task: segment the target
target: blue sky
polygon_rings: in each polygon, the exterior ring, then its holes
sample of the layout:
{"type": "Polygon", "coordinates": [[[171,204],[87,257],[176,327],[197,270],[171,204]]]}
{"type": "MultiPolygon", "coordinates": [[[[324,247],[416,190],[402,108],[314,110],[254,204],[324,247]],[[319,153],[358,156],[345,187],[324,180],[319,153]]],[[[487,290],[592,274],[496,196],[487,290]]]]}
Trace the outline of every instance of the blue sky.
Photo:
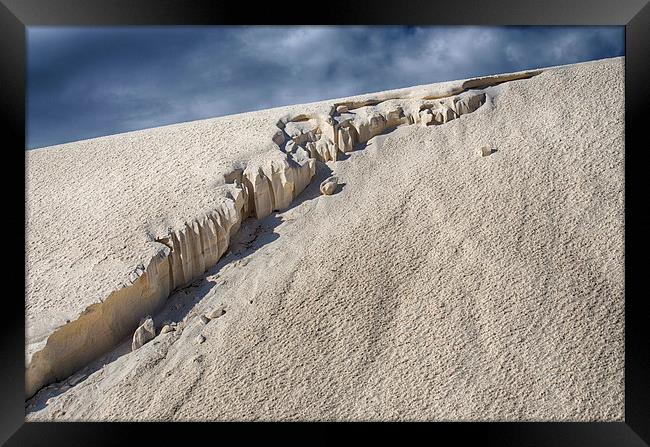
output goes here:
{"type": "Polygon", "coordinates": [[[28,62],[27,79],[27,149],[162,125],[273,107],[448,80],[619,56],[624,55],[624,27],[402,27],[316,26],[214,27],[146,27],[68,28],[30,27],[27,33],[28,62]]]}

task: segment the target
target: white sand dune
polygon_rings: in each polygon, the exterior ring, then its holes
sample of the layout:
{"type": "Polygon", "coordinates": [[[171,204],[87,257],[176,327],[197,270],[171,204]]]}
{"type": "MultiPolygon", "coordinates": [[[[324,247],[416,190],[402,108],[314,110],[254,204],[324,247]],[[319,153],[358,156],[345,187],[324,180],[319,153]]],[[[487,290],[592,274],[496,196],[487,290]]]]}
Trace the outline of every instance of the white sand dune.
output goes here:
{"type": "Polygon", "coordinates": [[[445,83],[254,112],[104,137],[27,152],[27,388],[27,420],[577,420],[621,421],[624,416],[624,282],[623,258],[624,60],[616,58],[525,73],[445,83]],[[157,337],[130,353],[132,331],[147,314],[153,315],[157,337]],[[341,183],[333,195],[319,195],[319,183],[334,174],[341,183]],[[158,333],[169,322],[175,330],[158,333]]]}

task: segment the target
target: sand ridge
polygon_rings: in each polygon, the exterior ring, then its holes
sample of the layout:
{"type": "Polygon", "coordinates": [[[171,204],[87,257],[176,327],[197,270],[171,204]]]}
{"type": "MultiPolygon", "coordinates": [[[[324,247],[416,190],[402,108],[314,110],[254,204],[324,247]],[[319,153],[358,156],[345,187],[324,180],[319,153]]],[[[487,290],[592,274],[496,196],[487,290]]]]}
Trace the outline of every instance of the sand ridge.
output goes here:
{"type": "MultiPolygon", "coordinates": [[[[403,129],[399,129],[384,139],[380,154],[373,143],[361,151],[351,151],[350,157],[355,157],[355,163],[347,163],[347,161],[328,161],[329,167],[332,163],[335,171],[345,184],[340,193],[330,197],[336,200],[337,208],[344,206],[342,200],[347,204],[342,208],[348,210],[347,213],[332,212],[321,199],[305,202],[287,211],[287,216],[296,215],[300,210],[300,213],[307,213],[296,217],[296,220],[301,222],[302,236],[298,236],[298,230],[295,230],[293,245],[287,245],[283,251],[279,249],[268,255],[273,257],[273,253],[283,254],[284,262],[275,265],[274,271],[280,272],[278,281],[264,280],[264,272],[255,257],[260,257],[264,251],[261,249],[256,251],[246,266],[241,267],[245,269],[250,265],[257,263],[259,268],[251,270],[254,278],[237,279],[234,277],[231,280],[236,283],[236,292],[234,290],[230,296],[241,297],[242,304],[244,303],[243,297],[253,295],[245,291],[250,287],[255,292],[255,298],[264,290],[270,306],[270,311],[268,307],[263,307],[271,313],[265,316],[263,311],[254,306],[247,307],[239,312],[229,312],[217,321],[228,321],[227,318],[236,318],[240,320],[237,323],[243,327],[251,328],[248,333],[269,341],[269,338],[279,340],[280,332],[276,332],[275,322],[287,321],[276,312],[271,311],[293,303],[291,288],[299,288],[301,295],[294,297],[309,301],[320,297],[320,300],[325,299],[331,291],[327,292],[332,287],[337,290],[336,284],[344,284],[348,289],[354,290],[352,284],[359,284],[355,281],[352,272],[364,272],[366,276],[360,275],[369,286],[365,285],[357,293],[354,303],[360,303],[361,310],[355,310],[342,294],[340,297],[336,293],[330,299],[340,306],[329,309],[329,312],[324,312],[319,314],[325,315],[325,321],[336,327],[359,323],[352,323],[349,316],[341,313],[344,310],[360,319],[360,321],[375,321],[377,326],[369,333],[364,332],[367,330],[351,331],[358,336],[361,334],[360,340],[367,340],[372,343],[369,345],[360,344],[369,348],[364,352],[355,350],[337,359],[330,356],[320,357],[322,354],[317,354],[316,363],[327,370],[326,363],[320,361],[331,361],[334,368],[343,358],[354,359],[358,362],[361,359],[357,356],[362,355],[363,358],[368,358],[352,369],[360,373],[361,376],[347,376],[344,369],[339,371],[342,375],[332,380],[341,386],[341,394],[344,389],[358,397],[364,395],[359,393],[359,377],[365,376],[365,371],[373,371],[373,368],[379,368],[379,371],[385,371],[376,377],[387,378],[385,370],[380,367],[382,361],[391,364],[403,357],[395,350],[395,339],[392,340],[384,338],[387,330],[391,334],[404,337],[408,334],[401,332],[403,327],[390,322],[390,318],[394,318],[394,321],[411,322],[418,321],[417,314],[409,314],[411,311],[405,310],[406,314],[393,314],[389,310],[385,316],[384,311],[391,308],[390,302],[396,305],[399,310],[400,301],[397,298],[399,296],[408,297],[414,290],[426,297],[434,291],[431,288],[418,288],[408,278],[418,277],[418,272],[432,262],[427,260],[435,250],[422,252],[422,247],[405,240],[400,243],[390,243],[390,238],[379,238],[385,241],[376,246],[364,237],[360,237],[360,241],[365,241],[366,245],[360,244],[349,238],[353,236],[358,237],[363,233],[373,234],[369,229],[375,229],[374,234],[381,234],[391,228],[404,228],[410,240],[427,242],[420,245],[424,247],[431,244],[440,244],[438,252],[448,255],[449,248],[463,239],[458,234],[465,234],[466,239],[468,234],[484,234],[487,231],[493,241],[502,241],[504,237],[512,243],[522,243],[521,234],[529,234],[524,230],[531,230],[533,235],[539,230],[524,227],[533,223],[542,224],[537,213],[530,216],[531,220],[526,219],[525,211],[534,206],[534,203],[526,203],[526,207],[516,208],[522,217],[522,227],[513,226],[511,221],[507,227],[515,239],[508,239],[508,233],[492,233],[491,226],[499,226],[499,223],[504,223],[504,215],[497,213],[492,225],[481,224],[481,221],[475,212],[469,213],[474,221],[469,220],[463,230],[454,229],[453,226],[445,225],[445,220],[441,218],[433,233],[424,230],[430,227],[412,224],[418,221],[419,214],[423,212],[421,203],[428,203],[419,192],[432,187],[429,169],[443,165],[446,169],[453,170],[456,176],[465,180],[467,184],[473,185],[473,188],[465,187],[459,189],[460,183],[449,183],[439,194],[442,194],[446,190],[446,195],[438,198],[433,209],[439,210],[451,209],[447,219],[457,219],[463,215],[457,210],[461,208],[454,209],[454,206],[459,206],[458,196],[463,197],[467,207],[471,210],[491,211],[490,208],[484,209],[480,203],[492,203],[490,199],[493,195],[489,194],[490,188],[494,188],[496,184],[517,182],[516,173],[537,172],[537,177],[518,179],[528,186],[537,184],[533,180],[544,185],[545,188],[550,186],[552,192],[556,186],[563,195],[553,198],[574,201],[577,209],[584,213],[596,213],[600,218],[591,223],[580,221],[578,229],[588,235],[598,235],[607,230],[609,235],[617,235],[619,230],[616,212],[611,214],[611,218],[602,217],[598,210],[590,208],[586,209],[581,205],[581,200],[588,203],[600,203],[587,194],[594,191],[600,191],[613,200],[609,206],[617,206],[621,185],[617,183],[621,179],[615,175],[609,180],[609,190],[603,186],[595,188],[595,184],[585,183],[588,179],[596,176],[602,180],[602,169],[611,169],[619,165],[620,159],[610,158],[622,155],[622,142],[616,132],[621,130],[621,117],[617,117],[615,111],[610,109],[609,115],[598,119],[604,122],[602,128],[590,123],[582,118],[593,112],[603,112],[593,103],[593,99],[585,98],[588,92],[593,95],[595,91],[602,95],[602,92],[596,89],[597,82],[602,79],[619,79],[615,77],[617,68],[622,71],[622,61],[617,64],[615,60],[598,63],[581,65],[560,70],[547,71],[527,81],[509,83],[494,88],[495,94],[491,96],[495,103],[490,101],[483,107],[466,117],[449,122],[444,126],[430,127],[409,126],[403,129]],[[477,160],[493,162],[493,160],[499,160],[505,151],[509,156],[507,160],[512,164],[504,171],[489,171],[493,178],[477,179],[479,172],[472,169],[472,163],[477,163],[477,160]],[[614,147],[620,147],[621,150],[604,160],[612,165],[604,165],[593,153],[586,150],[585,141],[598,142],[592,137],[596,134],[602,141],[611,141],[614,147]],[[489,157],[477,159],[473,158],[473,150],[451,150],[466,142],[469,147],[489,140],[498,146],[497,151],[489,157]],[[568,188],[569,183],[564,170],[553,178],[553,169],[557,168],[558,158],[560,161],[571,161],[575,178],[571,178],[574,189],[568,188]],[[561,148],[566,147],[561,143],[562,138],[578,142],[579,154],[573,154],[567,150],[560,153],[549,151],[549,144],[556,144],[561,148]],[[568,104],[559,98],[553,98],[550,105],[548,98],[540,94],[545,88],[568,89],[569,92],[564,92],[563,100],[571,102],[568,104]],[[373,213],[363,213],[364,219],[355,218],[352,205],[360,210],[367,209],[364,200],[374,205],[373,213]],[[338,243],[347,248],[339,252],[331,250],[333,234],[342,237],[345,243],[339,240],[338,243]],[[539,145],[544,151],[537,148],[537,154],[528,152],[525,146],[518,151],[515,150],[517,139],[531,147],[539,145]],[[434,142],[435,151],[424,152],[434,154],[434,160],[420,160],[423,157],[423,148],[429,147],[434,142]],[[538,132],[534,133],[524,129],[525,126],[539,127],[539,123],[555,128],[555,133],[544,130],[546,127],[536,129],[538,132]],[[401,255],[393,261],[389,256],[384,264],[375,265],[378,256],[385,259],[383,254],[401,255]],[[580,127],[566,129],[568,116],[575,115],[573,118],[580,127]],[[388,301],[377,309],[369,297],[377,297],[388,301]],[[307,240],[311,242],[302,249],[296,249],[296,241],[307,240]],[[516,110],[524,116],[516,120],[509,110],[516,110]],[[283,274],[293,269],[290,277],[291,281],[284,282],[283,274]],[[384,188],[389,188],[389,192],[372,196],[372,191],[381,191],[384,188]],[[382,175],[377,174],[377,180],[367,175],[374,170],[382,175]],[[333,314],[341,318],[342,323],[336,324],[333,314]],[[515,124],[502,124],[507,118],[514,121],[515,124]],[[482,135],[481,137],[474,136],[474,140],[468,141],[468,135],[482,135]],[[570,130],[582,138],[568,136],[570,130]],[[261,321],[253,324],[251,318],[261,318],[261,321]],[[463,176],[463,169],[472,175],[469,177],[463,176]],[[549,179],[543,176],[548,174],[554,182],[549,183],[549,179]],[[386,283],[384,278],[392,278],[392,282],[386,283]],[[281,300],[274,303],[272,297],[276,297],[281,300]],[[487,111],[499,110],[491,115],[487,111]],[[468,196],[470,190],[477,194],[468,196]],[[378,337],[378,344],[371,341],[378,337]],[[306,216],[315,216],[305,221],[306,216]],[[352,390],[348,387],[357,383],[352,390]],[[287,257],[287,253],[297,252],[287,257]],[[261,284],[265,284],[265,289],[261,289],[261,284]],[[590,82],[587,86],[584,81],[587,80],[590,82]],[[502,123],[500,128],[495,123],[502,123]],[[349,178],[344,175],[347,170],[349,178]],[[481,182],[475,182],[481,179],[483,186],[481,187],[481,182]],[[571,95],[579,95],[571,99],[571,95]],[[372,265],[367,263],[375,260],[372,265]],[[354,188],[354,194],[349,191],[354,188]],[[364,312],[373,310],[370,314],[364,312]],[[384,197],[377,203],[378,198],[384,197]],[[594,67],[601,67],[598,71],[594,67]],[[259,327],[261,332],[254,328],[259,327]],[[246,311],[252,315],[247,316],[246,311]],[[321,219],[316,219],[317,214],[321,219]],[[496,89],[500,89],[497,95],[496,89]],[[311,208],[309,211],[303,208],[311,208]],[[325,215],[329,217],[323,220],[325,215]],[[394,352],[393,357],[389,353],[394,352]]],[[[302,364],[310,366],[310,371],[314,374],[319,368],[314,369],[313,359],[305,356],[308,352],[327,352],[327,349],[331,349],[332,354],[341,351],[335,348],[341,348],[338,341],[346,339],[346,336],[337,329],[335,338],[330,337],[322,343],[292,325],[284,329],[290,329],[287,336],[290,340],[300,340],[315,349],[291,351],[289,347],[280,349],[278,355],[285,355],[289,359],[296,360],[296,352],[302,360],[302,364]],[[324,351],[314,347],[335,342],[324,351]]],[[[358,403],[356,413],[345,412],[343,408],[332,407],[328,394],[317,399],[309,389],[297,391],[296,399],[301,395],[298,402],[313,402],[320,399],[326,399],[322,402],[325,406],[321,407],[321,416],[330,414],[334,418],[362,417],[361,418],[371,417],[371,409],[387,408],[385,400],[380,406],[381,400],[387,397],[385,396],[377,401],[377,397],[365,396],[362,400],[363,404],[358,403]]],[[[521,286],[527,286],[535,290],[536,285],[531,281],[520,280],[516,282],[517,276],[508,269],[508,264],[500,260],[495,271],[489,269],[481,274],[480,268],[477,273],[469,266],[464,271],[461,267],[466,264],[460,263],[452,256],[448,262],[436,261],[448,276],[448,279],[459,279],[444,266],[459,266],[451,269],[460,277],[469,275],[482,275],[483,279],[476,282],[479,283],[500,284],[503,279],[499,276],[499,272],[508,276],[508,272],[511,272],[508,279],[521,286]]],[[[170,417],[206,417],[208,408],[223,408],[225,413],[231,415],[225,418],[250,417],[240,412],[244,410],[244,407],[233,406],[222,401],[223,407],[219,406],[213,397],[210,404],[213,407],[201,407],[201,404],[183,406],[190,414],[179,408],[176,413],[172,413],[170,417]]],[[[602,286],[604,290],[619,290],[611,295],[619,297],[620,289],[616,289],[621,274],[617,267],[620,257],[614,256],[605,263],[608,268],[603,268],[601,276],[584,276],[584,272],[578,277],[587,280],[601,281],[600,277],[611,278],[602,286]]],[[[219,334],[225,337],[225,340],[217,343],[227,343],[229,350],[236,354],[250,345],[237,336],[221,328],[219,334]],[[235,342],[242,343],[241,347],[235,346],[235,342]]],[[[102,410],[98,407],[88,414],[111,415],[110,417],[129,418],[128,405],[119,410],[110,398],[107,409],[102,410]]],[[[582,238],[576,241],[562,239],[562,232],[550,239],[558,244],[561,242],[565,244],[560,246],[567,250],[566,247],[579,251],[581,247],[590,246],[582,238]]],[[[275,402],[266,413],[259,407],[256,414],[263,414],[271,418],[291,418],[291,414],[281,412],[283,406],[280,402],[271,400],[275,402]]],[[[244,383],[249,383],[253,394],[262,389],[257,388],[249,380],[236,371],[229,371],[230,380],[237,378],[243,382],[232,392],[241,393],[244,392],[244,383]]],[[[537,278],[539,280],[539,270],[535,270],[523,259],[517,261],[521,265],[520,273],[524,278],[537,278]]],[[[456,246],[455,250],[461,249],[462,253],[473,253],[473,256],[480,260],[480,251],[471,237],[464,245],[456,246]]],[[[268,380],[273,380],[270,373],[274,368],[265,372],[259,368],[263,365],[255,362],[264,360],[264,356],[255,355],[248,360],[253,362],[253,369],[268,380]]],[[[606,315],[604,309],[595,305],[592,308],[577,308],[580,312],[596,311],[596,320],[599,321],[606,315]]],[[[542,194],[542,208],[537,208],[551,216],[553,214],[552,208],[543,208],[551,203],[550,198],[542,194]]],[[[140,355],[137,351],[124,357],[131,356],[129,361],[137,361],[138,356],[151,355],[144,352],[154,349],[145,344],[140,355]]],[[[413,357],[407,363],[413,363],[423,358],[426,354],[416,347],[415,352],[407,350],[413,357]]],[[[616,402],[616,395],[612,391],[620,390],[620,385],[615,379],[617,373],[606,383],[613,384],[610,398],[616,402]]],[[[617,238],[611,238],[610,246],[606,248],[611,250],[610,253],[622,255],[621,248],[617,245],[617,238]]],[[[565,407],[558,404],[559,393],[554,400],[549,398],[555,407],[544,407],[545,409],[536,411],[552,412],[565,407]]],[[[505,201],[517,204],[523,201],[523,189],[516,189],[513,198],[505,201]]],[[[489,301],[480,305],[470,315],[480,314],[495,305],[489,301]]],[[[592,262],[601,266],[603,246],[595,250],[592,262]]],[[[409,385],[413,390],[425,390],[417,385],[421,384],[421,379],[399,387],[400,390],[409,389],[409,385]]],[[[277,374],[281,382],[278,383],[281,389],[285,384],[294,383],[289,377],[281,373],[277,374]]],[[[553,247],[537,248],[533,253],[540,253],[540,263],[553,247]]],[[[528,315],[532,302],[520,308],[515,308],[515,314],[528,315]]],[[[207,352],[214,352],[210,340],[214,340],[215,336],[208,331],[207,335],[207,343],[201,345],[206,345],[207,352]]],[[[568,416],[575,416],[577,410],[571,401],[565,406],[568,416]]],[[[302,313],[308,312],[302,316],[312,315],[307,308],[299,302],[296,302],[299,317],[302,313]]],[[[621,92],[616,91],[609,93],[613,98],[607,97],[610,103],[619,104],[623,100],[614,96],[621,92]]],[[[615,300],[610,311],[620,316],[620,302],[615,300]]],[[[478,347],[483,346],[478,338],[476,342],[476,335],[463,342],[461,337],[461,344],[478,343],[478,347]]],[[[421,280],[417,284],[421,284],[431,272],[428,268],[419,273],[421,280]]],[[[575,220],[570,218],[571,214],[558,216],[569,220],[563,223],[573,224],[569,228],[575,228],[575,220]]],[[[306,407],[297,414],[306,417],[319,417],[306,410],[306,407]]],[[[584,282],[576,282],[574,287],[576,292],[584,292],[584,282]]],[[[447,290],[447,300],[457,300],[457,292],[447,290]]],[[[308,326],[315,324],[312,318],[299,318],[296,321],[301,321],[308,326]]],[[[394,408],[402,408],[402,411],[395,410],[394,417],[411,413],[405,412],[403,404],[394,408]]],[[[181,349],[184,339],[175,341],[170,349],[181,349]],[[178,348],[173,348],[180,341],[178,348]]],[[[201,385],[201,381],[206,380],[213,385],[212,379],[201,379],[193,385],[200,391],[204,385],[201,385]]],[[[281,238],[283,244],[289,244],[292,241],[290,232],[281,238]]],[[[448,357],[457,357],[459,355],[450,346],[446,352],[448,357]]],[[[611,373],[613,368],[616,368],[616,360],[609,365],[602,373],[611,373]]],[[[599,417],[619,417],[617,412],[601,414],[599,417]]],[[[452,320],[458,319],[458,322],[467,322],[461,315],[453,314],[452,320]]],[[[291,365],[275,355],[267,358],[276,358],[279,364],[291,365]]],[[[495,351],[501,355],[506,347],[498,345],[495,351]]],[[[513,416],[518,414],[511,408],[503,414],[513,416]]],[[[72,397],[82,389],[75,387],[69,395],[72,397]]],[[[315,314],[318,314],[319,304],[312,302],[315,314]]],[[[501,320],[505,318],[497,313],[488,315],[501,320]]],[[[609,360],[613,355],[608,348],[606,351],[608,353],[605,357],[609,360]]],[[[486,340],[494,342],[493,336],[486,335],[486,340]]],[[[615,326],[611,327],[613,335],[618,333],[615,326]]],[[[541,353],[553,351],[547,346],[541,353]]],[[[155,368],[145,374],[157,374],[155,368]]],[[[462,411],[470,411],[464,414],[471,414],[471,408],[467,407],[462,411]]],[[[424,329],[415,325],[416,332],[424,329]]],[[[568,385],[560,380],[560,384],[566,388],[568,385]]],[[[556,231],[559,227],[551,226],[551,230],[556,231]]],[[[611,324],[622,324],[616,319],[611,324]]],[[[615,403],[606,408],[617,408],[615,403]]],[[[409,299],[405,305],[414,305],[409,299]]],[[[587,382],[589,386],[597,386],[590,381],[587,382]]],[[[614,348],[618,340],[616,337],[613,342],[614,348]]],[[[429,404],[438,400],[429,399],[429,404]]],[[[440,410],[440,401],[435,406],[440,410]]],[[[442,308],[450,304],[443,302],[442,308]]],[[[273,245],[270,243],[264,246],[268,248],[273,245]]],[[[471,292],[479,296],[479,291],[471,292]]],[[[419,315],[427,315],[430,310],[419,315]]],[[[507,318],[502,323],[507,326],[507,318]]],[[[266,359],[262,363],[269,366],[266,359]]],[[[190,396],[199,391],[191,391],[190,396]]],[[[391,417],[391,412],[383,416],[391,417]]],[[[188,329],[187,336],[193,332],[188,329]]],[[[259,305],[259,299],[253,299],[259,305]]],[[[444,416],[444,411],[437,413],[444,416]]],[[[382,387],[381,383],[373,385],[382,387]]],[[[277,327],[278,331],[284,322],[277,327]]],[[[69,402],[67,396],[63,400],[69,402]]],[[[535,195],[540,193],[535,189],[535,195]]],[[[325,328],[319,325],[321,331],[325,328]]],[[[207,354],[202,354],[205,360],[207,354]]],[[[498,380],[493,386],[498,386],[498,380]]],[[[276,130],[269,128],[269,132],[276,130]]],[[[281,226],[275,228],[277,232],[281,226]]],[[[560,292],[556,290],[554,296],[560,292]]],[[[184,330],[180,337],[184,337],[184,330]]],[[[470,359],[465,360],[471,364],[470,359]]],[[[507,251],[507,246],[502,248],[507,251]]],[[[229,368],[227,363],[224,368],[229,368]]],[[[121,385],[117,382],[118,389],[121,385]]],[[[223,287],[215,287],[215,290],[223,287]]],[[[289,305],[289,309],[295,309],[289,305]]],[[[178,355],[176,361],[180,361],[178,355]]],[[[538,360],[544,360],[541,356],[538,360]]],[[[167,363],[171,367],[173,363],[167,363]]],[[[302,403],[298,407],[303,408],[302,403]]],[[[288,345],[294,346],[293,342],[288,345]]],[[[392,232],[388,233],[397,236],[392,232]]],[[[481,334],[480,331],[474,334],[481,334]]],[[[543,380],[540,386],[545,383],[543,380]]],[[[444,175],[441,171],[439,175],[444,175]]],[[[590,398],[594,398],[591,393],[590,398]]],[[[71,414],[74,417],[74,411],[71,414]]],[[[548,266],[552,270],[552,266],[548,266]]]]}

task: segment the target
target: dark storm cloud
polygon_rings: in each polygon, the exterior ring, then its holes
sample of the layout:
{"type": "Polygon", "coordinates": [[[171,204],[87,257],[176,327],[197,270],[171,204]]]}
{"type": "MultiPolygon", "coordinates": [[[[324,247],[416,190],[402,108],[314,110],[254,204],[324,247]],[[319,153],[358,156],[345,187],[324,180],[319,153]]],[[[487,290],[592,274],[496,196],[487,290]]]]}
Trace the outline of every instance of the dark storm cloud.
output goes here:
{"type": "Polygon", "coordinates": [[[117,28],[28,28],[28,148],[39,147],[114,133],[234,113],[447,80],[618,56],[624,54],[624,28],[618,27],[285,27],[139,27],[117,28]]]}

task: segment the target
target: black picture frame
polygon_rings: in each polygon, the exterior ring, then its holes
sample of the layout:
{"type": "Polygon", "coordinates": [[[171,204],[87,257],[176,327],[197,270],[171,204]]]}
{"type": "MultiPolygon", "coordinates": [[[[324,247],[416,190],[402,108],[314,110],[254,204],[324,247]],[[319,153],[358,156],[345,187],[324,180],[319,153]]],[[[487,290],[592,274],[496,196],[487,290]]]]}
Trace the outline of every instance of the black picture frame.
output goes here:
{"type": "MultiPolygon", "coordinates": [[[[625,71],[625,316],[625,423],[564,423],[560,422],[486,423],[437,423],[408,425],[431,440],[455,438],[454,444],[472,440],[485,444],[505,446],[641,446],[650,444],[650,347],[644,302],[648,296],[645,285],[650,221],[645,210],[649,208],[646,181],[648,142],[646,131],[650,101],[650,6],[647,0],[608,1],[604,0],[507,0],[501,1],[459,0],[452,2],[409,1],[405,2],[375,1],[370,5],[357,2],[326,2],[309,12],[301,5],[271,2],[257,6],[241,2],[219,2],[204,0],[0,0],[0,96],[5,145],[5,173],[24,173],[25,157],[19,150],[25,148],[26,27],[37,26],[279,24],[288,25],[296,24],[529,25],[624,25],[626,30],[625,71]]],[[[24,300],[24,280],[17,293],[6,294],[3,302],[6,312],[0,341],[2,378],[1,382],[0,441],[10,445],[128,445],[135,431],[145,430],[153,443],[169,439],[171,429],[191,432],[193,438],[202,432],[216,433],[213,424],[55,423],[24,423],[24,300]]],[[[13,179],[5,190],[16,203],[16,211],[7,220],[24,229],[24,174],[22,183],[13,179]]],[[[4,273],[14,284],[24,275],[24,249],[18,236],[5,238],[16,244],[17,258],[6,256],[7,267],[17,271],[4,273]]],[[[328,433],[331,425],[307,424],[322,433],[320,440],[339,440],[328,433]]],[[[225,428],[242,431],[242,425],[221,423],[217,429],[221,437],[225,428]]],[[[385,434],[385,424],[372,424],[375,434],[385,434]]],[[[261,424],[266,429],[277,425],[261,424]]]]}

